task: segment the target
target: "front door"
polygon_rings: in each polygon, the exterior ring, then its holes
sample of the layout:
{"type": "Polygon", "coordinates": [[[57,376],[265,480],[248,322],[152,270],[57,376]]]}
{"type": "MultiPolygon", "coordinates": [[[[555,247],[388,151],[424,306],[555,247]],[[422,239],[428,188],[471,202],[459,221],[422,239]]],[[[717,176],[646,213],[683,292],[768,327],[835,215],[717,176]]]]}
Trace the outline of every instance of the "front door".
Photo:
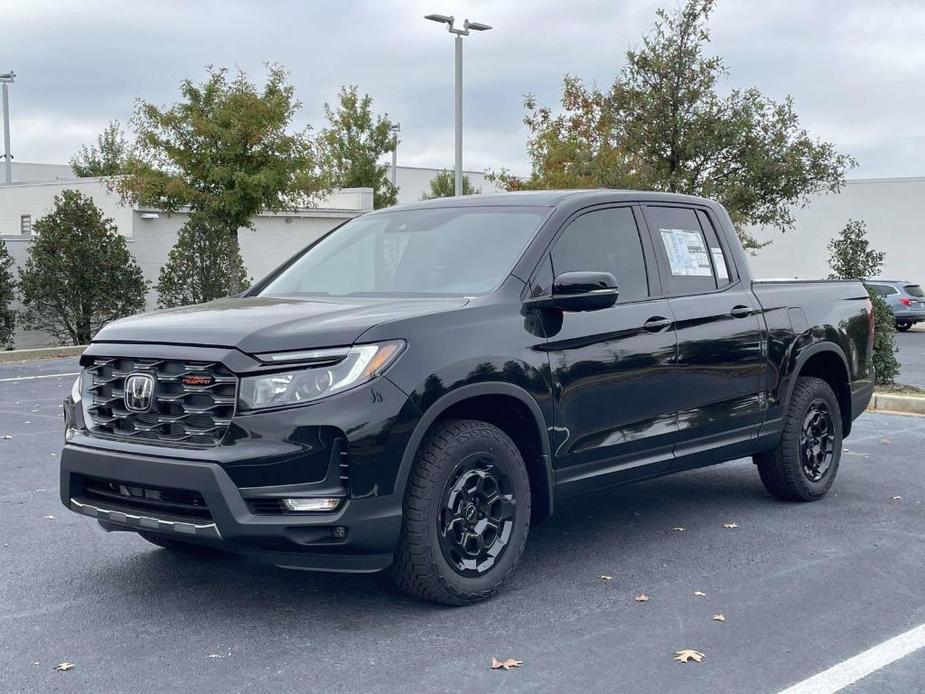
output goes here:
{"type": "Polygon", "coordinates": [[[761,396],[766,365],[762,347],[763,337],[758,304],[748,285],[739,280],[735,267],[717,234],[709,213],[705,210],[673,206],[646,205],[644,211],[659,262],[662,282],[676,326],[678,343],[676,404],[679,412],[675,467],[682,468],[715,461],[717,449],[734,458],[738,449],[748,450],[750,441],[756,437],[763,417],[764,402],[761,396]]]}
{"type": "Polygon", "coordinates": [[[613,273],[619,289],[618,302],[611,308],[590,312],[556,312],[547,331],[552,383],[557,400],[553,456],[560,493],[576,493],[614,482],[656,474],[670,465],[676,422],[673,406],[676,381],[674,370],[676,339],[668,300],[650,298],[660,292],[650,240],[640,234],[633,206],[589,210],[572,219],[555,242],[542,270],[548,278],[570,271],[600,271],[613,273]]]}

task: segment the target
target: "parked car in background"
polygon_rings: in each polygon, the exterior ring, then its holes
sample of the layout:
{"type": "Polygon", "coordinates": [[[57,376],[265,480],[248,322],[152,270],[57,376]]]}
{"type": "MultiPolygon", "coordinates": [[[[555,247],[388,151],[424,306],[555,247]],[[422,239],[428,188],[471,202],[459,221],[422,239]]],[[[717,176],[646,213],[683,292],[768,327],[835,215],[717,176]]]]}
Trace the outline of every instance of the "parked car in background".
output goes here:
{"type": "Polygon", "coordinates": [[[868,282],[868,286],[886,301],[895,317],[897,331],[908,331],[914,323],[925,321],[925,292],[920,285],[906,281],[876,279],[868,282]]]}

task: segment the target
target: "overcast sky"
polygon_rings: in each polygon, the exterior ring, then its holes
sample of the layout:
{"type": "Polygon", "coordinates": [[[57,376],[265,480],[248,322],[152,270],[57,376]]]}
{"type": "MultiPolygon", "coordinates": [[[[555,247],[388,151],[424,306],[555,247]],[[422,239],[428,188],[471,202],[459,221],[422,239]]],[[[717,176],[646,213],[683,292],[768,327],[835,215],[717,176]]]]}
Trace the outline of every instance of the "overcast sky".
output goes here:
{"type": "MultiPolygon", "coordinates": [[[[425,13],[440,12],[491,24],[495,29],[465,39],[465,167],[473,170],[506,166],[518,173],[527,173],[522,96],[531,92],[548,105],[557,101],[564,72],[607,86],[624,63],[624,51],[650,29],[656,8],[676,0],[500,0],[463,2],[459,0],[328,0],[147,0],[1,0],[0,71],[14,69],[18,79],[11,89],[13,154],[17,161],[65,162],[82,143],[90,142],[110,119],[128,120],[136,97],[166,105],[175,100],[181,79],[202,77],[204,65],[240,66],[254,79],[262,79],[264,62],[278,62],[288,69],[303,105],[296,124],[322,125],[322,103],[333,101],[341,84],[357,84],[374,98],[375,107],[402,123],[400,164],[443,167],[453,164],[452,39],[443,28],[422,18],[425,13]]],[[[859,159],[851,178],[924,175],[925,121],[925,2],[918,0],[720,0],[712,21],[712,50],[724,57],[731,74],[724,86],[755,86],[776,100],[792,94],[805,128],[859,159]]]]}

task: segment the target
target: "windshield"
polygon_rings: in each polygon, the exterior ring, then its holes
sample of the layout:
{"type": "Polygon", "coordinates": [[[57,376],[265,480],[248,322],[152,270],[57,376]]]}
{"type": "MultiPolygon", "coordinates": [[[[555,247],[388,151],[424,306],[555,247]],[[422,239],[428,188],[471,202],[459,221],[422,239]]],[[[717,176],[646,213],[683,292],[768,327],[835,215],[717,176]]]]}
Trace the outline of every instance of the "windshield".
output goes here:
{"type": "Polygon", "coordinates": [[[259,295],[321,295],[325,296],[447,294],[475,295],[491,291],[507,276],[549,212],[549,207],[459,207],[422,209],[390,212],[360,217],[347,223],[312,247],[261,291],[259,295]]]}

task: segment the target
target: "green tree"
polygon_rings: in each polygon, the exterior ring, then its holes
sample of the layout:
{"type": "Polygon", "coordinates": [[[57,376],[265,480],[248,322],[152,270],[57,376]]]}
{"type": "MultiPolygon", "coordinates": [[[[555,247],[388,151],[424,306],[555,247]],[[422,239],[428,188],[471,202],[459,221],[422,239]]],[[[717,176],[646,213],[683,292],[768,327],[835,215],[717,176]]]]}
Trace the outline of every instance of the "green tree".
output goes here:
{"type": "Polygon", "coordinates": [[[4,241],[0,239],[0,348],[12,349],[12,342],[16,319],[16,315],[11,306],[14,297],[15,281],[11,270],[13,262],[4,241]]]}
{"type": "Polygon", "coordinates": [[[372,110],[372,98],[367,94],[360,96],[356,85],[341,88],[336,109],[325,103],[324,110],[329,126],[320,132],[318,142],[323,170],[330,173],[332,185],[340,188],[359,187],[371,187],[374,192],[374,205],[376,209],[393,205],[397,202],[397,188],[392,185],[388,177],[388,166],[379,162],[383,155],[393,150],[398,140],[392,130],[393,124],[387,115],[374,114],[372,110]]]}
{"type": "Polygon", "coordinates": [[[301,106],[283,68],[271,65],[262,92],[241,72],[231,79],[226,69],[209,68],[206,80],[198,85],[187,79],[180,86],[181,100],[166,109],[140,101],[131,120],[137,136],[134,150],[125,167],[125,175],[113,182],[125,202],[153,206],[171,213],[186,207],[205,216],[236,245],[238,228],[252,228],[252,217],[262,210],[279,211],[311,205],[327,188],[319,175],[309,127],[297,132],[288,132],[294,115],[301,106]]]}
{"type": "Polygon", "coordinates": [[[24,307],[23,322],[27,327],[47,332],[59,340],[76,345],[85,344],[108,322],[143,310],[147,285],[141,270],[128,250],[125,238],[119,234],[112,220],[104,217],[90,198],[75,190],[65,190],[54,198],[53,210],[34,223],[34,238],[24,267],[20,269],[20,291],[24,307]]]}
{"type": "Polygon", "coordinates": [[[833,145],[813,138],[801,127],[790,96],[778,104],[754,89],[734,89],[724,96],[717,91],[717,81],[728,74],[721,58],[703,54],[709,41],[708,19],[716,0],[688,0],[671,12],[659,9],[653,31],[643,38],[642,45],[626,52],[626,65],[608,90],[596,88],[573,76],[565,76],[559,113],[540,105],[529,95],[525,101],[531,176],[522,181],[503,171],[494,177],[510,189],[602,187],[660,190],[713,197],[726,206],[746,247],[755,249],[759,243],[745,230],[748,225],[767,225],[785,231],[793,227],[792,207],[804,204],[812,193],[839,190],[854,159],[836,152],[833,145]]]}
{"type": "MultiPolygon", "coordinates": [[[[851,219],[835,239],[830,240],[828,244],[830,266],[832,270],[831,279],[850,279],[864,281],[880,273],[885,253],[872,248],[866,234],[866,226],[863,221],[851,219]]],[[[896,357],[897,350],[894,343],[895,333],[895,319],[888,305],[878,294],[867,287],[874,309],[874,332],[873,361],[877,384],[892,384],[900,369],[900,365],[896,357]]]]}
{"type": "Polygon", "coordinates": [[[128,156],[128,145],[118,121],[111,121],[101,134],[97,136],[97,144],[89,147],[85,145],[81,147],[80,151],[71,158],[70,165],[78,177],[110,176],[118,175],[123,172],[128,156]]]}
{"type": "Polygon", "coordinates": [[[243,292],[249,285],[245,267],[237,247],[222,229],[209,224],[207,220],[193,215],[183,226],[165,264],[161,269],[157,288],[159,309],[200,303],[243,292]]]}
{"type": "MultiPolygon", "coordinates": [[[[430,191],[421,196],[423,200],[451,197],[455,196],[455,172],[444,169],[433,178],[430,182],[430,191]]],[[[472,185],[468,176],[463,174],[462,181],[462,195],[473,195],[481,193],[481,189],[477,188],[472,185]]]]}

